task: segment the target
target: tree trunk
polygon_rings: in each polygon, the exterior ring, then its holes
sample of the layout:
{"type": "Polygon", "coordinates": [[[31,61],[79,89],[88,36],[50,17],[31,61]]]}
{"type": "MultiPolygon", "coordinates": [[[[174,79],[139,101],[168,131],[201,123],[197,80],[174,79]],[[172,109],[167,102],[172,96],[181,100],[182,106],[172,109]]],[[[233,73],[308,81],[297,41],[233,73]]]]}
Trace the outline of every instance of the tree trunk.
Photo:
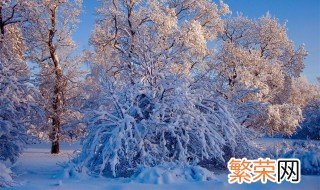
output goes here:
{"type": "Polygon", "coordinates": [[[51,150],[51,154],[59,154],[60,150],[60,146],[59,141],[53,141],[52,144],[51,150]]]}
{"type": "Polygon", "coordinates": [[[4,28],[3,17],[2,8],[0,5],[0,30],[2,35],[4,35],[5,31],[4,28]]]}
{"type": "Polygon", "coordinates": [[[54,154],[58,154],[60,150],[59,144],[61,128],[61,119],[60,115],[63,110],[62,85],[62,81],[63,75],[62,70],[60,66],[54,43],[54,38],[56,31],[56,7],[54,7],[51,11],[51,27],[49,30],[49,38],[48,45],[51,59],[52,59],[54,67],[55,80],[54,91],[54,99],[52,107],[53,107],[52,126],[53,127],[51,137],[52,144],[51,153],[54,154]]]}
{"type": "Polygon", "coordinates": [[[60,150],[59,144],[60,138],[60,127],[61,123],[60,122],[60,118],[58,114],[59,114],[59,103],[58,105],[57,100],[60,100],[56,97],[60,97],[57,94],[53,105],[54,111],[54,115],[52,125],[53,125],[52,132],[50,135],[50,138],[52,142],[51,153],[52,154],[59,154],[60,150]]]}

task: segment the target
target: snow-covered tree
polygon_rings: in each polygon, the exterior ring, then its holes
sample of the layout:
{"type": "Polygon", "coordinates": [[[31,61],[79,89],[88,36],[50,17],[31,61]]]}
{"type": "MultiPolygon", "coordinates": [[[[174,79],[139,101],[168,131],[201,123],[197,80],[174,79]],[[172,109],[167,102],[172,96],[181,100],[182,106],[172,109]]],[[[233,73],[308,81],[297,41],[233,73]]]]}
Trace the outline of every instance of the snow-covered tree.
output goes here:
{"type": "Polygon", "coordinates": [[[174,162],[195,165],[200,165],[209,169],[213,169],[212,164],[222,164],[232,156],[240,156],[248,152],[251,147],[243,128],[235,122],[227,103],[215,93],[214,86],[197,79],[205,74],[208,82],[211,77],[206,73],[210,63],[210,51],[206,43],[215,39],[223,30],[223,23],[220,17],[229,12],[227,5],[221,2],[220,7],[211,1],[203,0],[171,0],[167,1],[147,0],[108,0],[102,2],[99,12],[99,17],[91,41],[95,51],[91,54],[92,68],[92,75],[88,77],[88,81],[95,83],[98,89],[89,102],[90,106],[85,106],[85,113],[89,127],[88,135],[84,141],[82,152],[76,160],[80,167],[86,167],[93,173],[114,177],[129,176],[136,172],[140,166],[145,167],[152,167],[163,163],[174,162]]]}
{"type": "Polygon", "coordinates": [[[15,162],[22,151],[27,139],[27,130],[32,127],[40,123],[41,115],[41,111],[36,104],[37,96],[39,94],[30,83],[29,78],[29,72],[26,60],[24,56],[25,45],[21,33],[21,29],[22,21],[24,21],[23,12],[27,7],[23,1],[0,1],[0,26],[1,30],[0,37],[0,173],[0,187],[4,185],[8,185],[11,180],[9,171],[11,170],[5,168],[15,162]]]}
{"type": "Polygon", "coordinates": [[[33,62],[39,65],[40,71],[37,77],[38,85],[44,100],[40,103],[45,109],[47,120],[47,124],[42,126],[42,133],[39,133],[39,129],[35,130],[37,134],[44,138],[48,136],[52,144],[51,153],[59,153],[59,141],[72,139],[83,132],[83,125],[79,122],[82,116],[78,110],[80,106],[77,98],[80,98],[81,91],[80,85],[81,85],[79,77],[81,75],[79,61],[73,56],[76,46],[72,39],[72,35],[77,23],[77,18],[80,13],[82,2],[81,0],[34,0],[35,6],[30,14],[31,16],[28,20],[24,34],[27,40],[28,48],[27,54],[29,59],[33,62]]]}
{"type": "MultiPolygon", "coordinates": [[[[249,19],[241,15],[226,19],[224,32],[220,37],[222,45],[217,54],[217,64],[216,69],[218,74],[218,78],[222,81],[220,85],[221,91],[226,97],[235,101],[238,106],[247,108],[248,114],[241,117],[241,122],[250,127],[272,134],[278,133],[291,134],[295,131],[302,119],[302,107],[307,100],[297,94],[295,90],[295,82],[304,68],[303,60],[307,54],[303,46],[301,46],[296,50],[293,43],[288,37],[286,31],[286,26],[279,24],[278,20],[267,14],[258,19],[249,19]],[[257,111],[252,113],[252,109],[257,111]]],[[[246,111],[241,112],[246,114],[246,111]]]]}
{"type": "Polygon", "coordinates": [[[24,144],[21,141],[26,133],[25,126],[20,118],[27,112],[28,92],[28,72],[25,60],[23,59],[21,52],[19,50],[22,44],[21,43],[18,28],[13,26],[11,27],[6,27],[5,30],[6,34],[2,36],[2,39],[0,43],[1,56],[0,65],[1,70],[0,81],[1,81],[0,85],[1,99],[0,103],[1,107],[0,111],[1,133],[1,160],[5,160],[9,159],[10,161],[14,162],[20,152],[21,146],[16,144],[24,144]],[[11,147],[7,145],[11,143],[11,147]],[[12,151],[8,150],[12,148],[12,151]]]}

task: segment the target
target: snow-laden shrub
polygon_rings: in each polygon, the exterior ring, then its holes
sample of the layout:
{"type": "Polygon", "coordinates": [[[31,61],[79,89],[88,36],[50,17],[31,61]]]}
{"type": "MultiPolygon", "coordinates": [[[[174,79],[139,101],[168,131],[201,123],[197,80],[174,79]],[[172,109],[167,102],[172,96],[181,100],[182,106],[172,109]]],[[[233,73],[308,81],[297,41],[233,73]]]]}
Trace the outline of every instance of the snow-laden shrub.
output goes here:
{"type": "Polygon", "coordinates": [[[272,157],[276,159],[281,158],[296,158],[300,160],[301,166],[301,174],[304,175],[320,175],[320,144],[316,141],[295,141],[293,142],[283,142],[279,143],[274,146],[267,149],[267,154],[272,157]]]}
{"type": "Polygon", "coordinates": [[[215,178],[212,172],[206,169],[199,166],[181,165],[182,164],[171,163],[167,163],[165,164],[159,165],[155,167],[147,168],[143,168],[139,169],[136,175],[134,175],[133,180],[141,183],[158,184],[168,184],[184,182],[189,181],[206,181],[215,179],[215,178]]]}
{"type": "Polygon", "coordinates": [[[6,167],[6,165],[0,162],[0,187],[4,187],[12,185],[13,182],[12,177],[12,173],[10,169],[6,167]]]}
{"type": "Polygon", "coordinates": [[[156,96],[142,86],[127,87],[121,90],[115,90],[110,83],[104,86],[98,110],[89,110],[86,114],[88,118],[89,131],[87,136],[83,142],[83,148],[81,153],[75,161],[79,166],[88,168],[92,173],[112,177],[125,177],[133,175],[139,167],[154,167],[164,163],[175,162],[192,166],[199,165],[213,171],[217,166],[224,167],[229,158],[235,156],[248,156],[255,151],[250,144],[243,128],[235,122],[226,102],[218,97],[213,97],[204,99],[200,99],[196,92],[190,91],[187,87],[182,85],[178,88],[172,89],[167,96],[156,96]]]}

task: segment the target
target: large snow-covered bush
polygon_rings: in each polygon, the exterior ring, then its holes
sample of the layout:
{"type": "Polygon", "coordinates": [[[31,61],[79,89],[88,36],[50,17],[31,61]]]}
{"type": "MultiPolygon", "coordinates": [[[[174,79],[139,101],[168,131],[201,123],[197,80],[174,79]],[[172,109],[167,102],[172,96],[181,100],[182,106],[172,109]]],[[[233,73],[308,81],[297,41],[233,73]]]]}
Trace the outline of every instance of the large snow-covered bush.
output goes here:
{"type": "Polygon", "coordinates": [[[100,174],[111,177],[130,176],[137,172],[137,169],[142,166],[151,167],[170,162],[176,162],[188,165],[199,165],[213,171],[217,167],[223,167],[230,157],[237,156],[235,157],[249,156],[255,152],[241,126],[235,122],[233,115],[230,113],[227,103],[218,97],[199,98],[200,96],[182,84],[178,87],[171,90],[170,95],[157,97],[142,86],[139,88],[131,88],[127,86],[121,90],[114,90],[111,82],[104,85],[102,97],[99,101],[99,106],[97,110],[87,112],[89,129],[89,133],[83,143],[83,148],[81,154],[76,160],[80,167],[85,167],[95,174],[100,174]]]}

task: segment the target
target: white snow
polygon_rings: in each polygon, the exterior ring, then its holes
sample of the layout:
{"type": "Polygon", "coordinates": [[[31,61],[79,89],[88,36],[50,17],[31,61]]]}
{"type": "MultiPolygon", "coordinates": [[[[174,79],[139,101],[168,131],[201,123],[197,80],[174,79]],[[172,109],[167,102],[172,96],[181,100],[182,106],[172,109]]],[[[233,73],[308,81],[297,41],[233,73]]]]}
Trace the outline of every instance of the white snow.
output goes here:
{"type": "MultiPolygon", "coordinates": [[[[137,176],[136,180],[128,179],[114,179],[99,177],[84,176],[78,177],[65,177],[64,170],[61,166],[64,162],[68,161],[70,157],[74,155],[75,149],[80,147],[78,144],[71,145],[63,144],[62,147],[62,153],[58,155],[50,155],[50,145],[46,144],[41,144],[39,145],[33,145],[29,146],[22,155],[13,169],[17,175],[15,179],[16,183],[14,186],[6,189],[27,190],[41,190],[48,189],[67,190],[71,189],[82,190],[94,190],[98,189],[119,190],[133,190],[137,189],[142,190],[175,190],[179,189],[188,190],[218,189],[243,190],[257,189],[261,190],[280,189],[289,190],[300,189],[316,190],[320,190],[320,176],[302,176],[302,181],[298,184],[284,183],[279,185],[274,183],[268,183],[265,185],[258,183],[238,185],[230,185],[227,181],[227,174],[222,174],[216,175],[214,180],[198,182],[188,182],[181,180],[173,181],[166,181],[172,184],[150,184],[151,181],[140,176],[140,183],[137,176]]],[[[170,174],[164,170],[157,169],[157,172],[164,173],[175,180],[177,179],[171,177],[174,176],[178,170],[175,170],[170,174]]],[[[144,170],[145,178],[148,172],[156,172],[153,170],[144,170]]],[[[159,183],[160,181],[155,180],[154,183],[159,183]]]]}
{"type": "Polygon", "coordinates": [[[212,172],[211,172],[204,168],[197,166],[186,166],[182,164],[171,163],[167,163],[159,166],[148,168],[144,168],[134,179],[134,181],[141,182],[141,183],[158,184],[164,184],[181,183],[191,181],[205,181],[214,180],[215,178],[212,172]]]}
{"type": "Polygon", "coordinates": [[[0,161],[0,187],[5,186],[12,184],[13,180],[12,182],[12,176],[11,178],[12,171],[8,168],[2,163],[0,161]]]}

